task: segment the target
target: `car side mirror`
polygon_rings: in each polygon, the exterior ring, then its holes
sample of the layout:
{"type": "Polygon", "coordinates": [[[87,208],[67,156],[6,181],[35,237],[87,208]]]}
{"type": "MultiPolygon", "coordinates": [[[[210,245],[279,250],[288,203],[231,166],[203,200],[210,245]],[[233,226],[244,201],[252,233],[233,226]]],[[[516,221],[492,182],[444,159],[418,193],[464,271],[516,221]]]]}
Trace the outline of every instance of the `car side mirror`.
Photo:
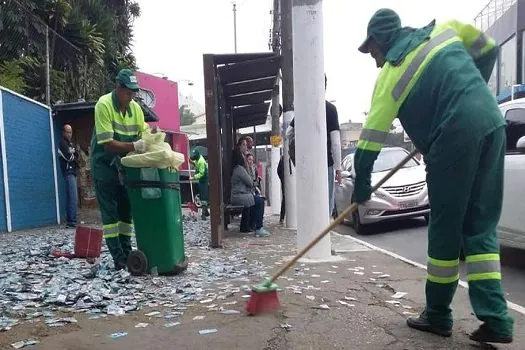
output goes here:
{"type": "Polygon", "coordinates": [[[520,152],[521,152],[525,153],[525,136],[519,138],[516,144],[516,149],[520,152]]]}

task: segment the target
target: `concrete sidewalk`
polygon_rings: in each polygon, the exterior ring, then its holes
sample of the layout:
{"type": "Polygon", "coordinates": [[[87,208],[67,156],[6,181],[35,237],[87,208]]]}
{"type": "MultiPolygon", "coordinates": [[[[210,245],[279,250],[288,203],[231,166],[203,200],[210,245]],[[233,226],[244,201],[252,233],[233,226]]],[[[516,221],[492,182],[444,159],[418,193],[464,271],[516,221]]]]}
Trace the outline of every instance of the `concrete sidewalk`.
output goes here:
{"type": "MultiPolygon", "coordinates": [[[[75,315],[79,321],[77,325],[57,331],[45,330],[46,326],[21,325],[17,333],[18,339],[4,339],[2,345],[19,340],[22,334],[27,338],[37,336],[42,342],[31,348],[42,349],[267,349],[466,349],[476,346],[466,335],[480,324],[472,314],[466,288],[458,288],[453,307],[456,322],[453,336],[447,339],[409,329],[405,323],[407,317],[422,311],[424,304],[424,291],[425,271],[358,243],[350,237],[332,234],[332,244],[339,261],[324,263],[300,263],[278,281],[283,291],[279,292],[282,307],[277,313],[247,317],[243,311],[247,298],[245,292],[235,294],[225,300],[214,300],[210,302],[226,309],[237,310],[241,313],[226,315],[200,302],[193,303],[179,320],[180,324],[170,328],[165,328],[166,319],[144,316],[151,310],[143,309],[130,316],[91,320],[75,315]],[[112,340],[108,335],[119,331],[128,332],[126,336],[112,340]],[[216,333],[200,335],[198,330],[217,329],[216,333]],[[150,323],[146,328],[134,328],[138,322],[150,323]],[[398,292],[407,293],[400,298],[393,297],[398,292]]],[[[237,229],[232,224],[224,249],[220,253],[225,259],[235,251],[244,250],[248,263],[260,262],[262,266],[272,266],[267,273],[275,272],[296,250],[295,232],[278,229],[272,217],[268,217],[272,237],[260,239],[233,232],[237,229]]],[[[512,312],[515,322],[515,342],[500,349],[525,349],[525,315],[512,312]]],[[[261,277],[254,274],[249,281],[228,281],[244,290],[249,284],[261,282],[261,277]]],[[[216,282],[207,289],[212,293],[222,286],[216,282]]],[[[1,336],[11,337],[10,332],[1,336]]]]}

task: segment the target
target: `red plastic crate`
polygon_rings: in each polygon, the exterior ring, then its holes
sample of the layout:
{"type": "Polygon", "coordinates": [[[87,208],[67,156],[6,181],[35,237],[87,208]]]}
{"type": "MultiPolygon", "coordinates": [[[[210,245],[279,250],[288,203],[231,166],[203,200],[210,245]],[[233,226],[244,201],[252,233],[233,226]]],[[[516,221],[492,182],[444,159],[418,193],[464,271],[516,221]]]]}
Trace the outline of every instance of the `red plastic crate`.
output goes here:
{"type": "Polygon", "coordinates": [[[76,258],[97,258],[100,256],[103,237],[103,230],[95,228],[83,226],[77,226],[76,230],[75,239],[75,246],[74,250],[76,258]]]}

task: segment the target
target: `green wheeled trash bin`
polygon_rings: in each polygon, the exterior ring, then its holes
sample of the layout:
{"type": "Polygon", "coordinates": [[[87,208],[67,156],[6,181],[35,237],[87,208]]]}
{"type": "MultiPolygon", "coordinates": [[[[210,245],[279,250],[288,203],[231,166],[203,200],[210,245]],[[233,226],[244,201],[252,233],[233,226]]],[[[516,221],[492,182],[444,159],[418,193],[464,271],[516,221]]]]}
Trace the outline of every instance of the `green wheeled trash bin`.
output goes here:
{"type": "Polygon", "coordinates": [[[174,275],[182,272],[187,268],[188,260],[185,255],[181,204],[179,174],[177,171],[171,171],[167,169],[145,168],[135,168],[125,167],[126,185],[130,201],[137,245],[138,249],[133,251],[128,258],[128,268],[130,273],[134,275],[141,275],[145,273],[151,273],[152,269],[156,270],[159,275],[174,275]]]}

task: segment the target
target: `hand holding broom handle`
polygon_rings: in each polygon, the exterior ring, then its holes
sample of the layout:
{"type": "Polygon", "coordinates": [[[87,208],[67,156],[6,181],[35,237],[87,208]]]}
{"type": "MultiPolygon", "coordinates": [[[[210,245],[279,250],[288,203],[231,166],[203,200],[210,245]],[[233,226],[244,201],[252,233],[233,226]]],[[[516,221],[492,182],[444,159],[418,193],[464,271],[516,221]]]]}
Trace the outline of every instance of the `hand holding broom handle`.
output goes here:
{"type": "MultiPolygon", "coordinates": [[[[281,276],[305,254],[331,231],[344,220],[344,218],[358,209],[358,203],[353,203],[348,208],[338,215],[338,217],[315,238],[306,246],[290,261],[279,270],[268,282],[269,286],[273,283],[281,276]]],[[[418,153],[418,149],[414,149],[398,164],[387,173],[377,184],[372,187],[371,192],[373,193],[383,185],[387,181],[411,159],[418,153]]]]}

